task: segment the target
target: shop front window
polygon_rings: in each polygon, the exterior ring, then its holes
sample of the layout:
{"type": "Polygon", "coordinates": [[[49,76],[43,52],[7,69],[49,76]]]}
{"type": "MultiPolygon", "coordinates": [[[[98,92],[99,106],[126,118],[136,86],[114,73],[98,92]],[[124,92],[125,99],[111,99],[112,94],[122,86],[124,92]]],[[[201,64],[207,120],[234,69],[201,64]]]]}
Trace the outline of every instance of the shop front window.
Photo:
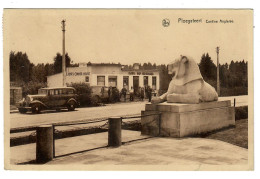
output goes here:
{"type": "Polygon", "coordinates": [[[87,82],[88,84],[89,80],[89,76],[85,76],[85,82],[87,82]]]}
{"type": "Polygon", "coordinates": [[[105,86],[105,76],[97,76],[97,85],[100,86],[105,86]]]}
{"type": "Polygon", "coordinates": [[[109,88],[110,86],[113,87],[117,87],[117,77],[115,76],[111,77],[109,77],[108,80],[109,88]]]}

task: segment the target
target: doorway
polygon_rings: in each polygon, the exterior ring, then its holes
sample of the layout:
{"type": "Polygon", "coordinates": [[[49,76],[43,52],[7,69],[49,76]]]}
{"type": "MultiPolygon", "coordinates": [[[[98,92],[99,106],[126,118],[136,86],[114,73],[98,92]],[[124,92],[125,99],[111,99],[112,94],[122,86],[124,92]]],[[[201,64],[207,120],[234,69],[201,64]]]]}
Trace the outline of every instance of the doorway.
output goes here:
{"type": "Polygon", "coordinates": [[[138,93],[139,85],[139,76],[133,76],[133,82],[134,94],[137,94],[138,93]]]}
{"type": "Polygon", "coordinates": [[[128,92],[129,90],[129,77],[128,76],[124,76],[123,79],[123,88],[124,86],[127,90],[128,92]]]}

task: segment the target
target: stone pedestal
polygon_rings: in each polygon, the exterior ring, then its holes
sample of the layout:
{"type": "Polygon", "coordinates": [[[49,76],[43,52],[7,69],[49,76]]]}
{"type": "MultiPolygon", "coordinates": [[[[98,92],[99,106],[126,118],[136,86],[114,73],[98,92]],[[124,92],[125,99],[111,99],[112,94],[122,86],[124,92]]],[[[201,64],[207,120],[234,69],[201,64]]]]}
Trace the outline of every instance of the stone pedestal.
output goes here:
{"type": "Polygon", "coordinates": [[[197,104],[189,104],[167,103],[168,102],[157,104],[146,104],[145,111],[142,111],[142,115],[155,114],[162,114],[160,115],[155,115],[145,116],[141,118],[141,122],[142,128],[141,133],[147,135],[155,136],[176,137],[182,137],[195,135],[212,131],[226,127],[230,126],[235,125],[235,111],[234,107],[231,107],[231,100],[221,101],[208,102],[197,104]]]}

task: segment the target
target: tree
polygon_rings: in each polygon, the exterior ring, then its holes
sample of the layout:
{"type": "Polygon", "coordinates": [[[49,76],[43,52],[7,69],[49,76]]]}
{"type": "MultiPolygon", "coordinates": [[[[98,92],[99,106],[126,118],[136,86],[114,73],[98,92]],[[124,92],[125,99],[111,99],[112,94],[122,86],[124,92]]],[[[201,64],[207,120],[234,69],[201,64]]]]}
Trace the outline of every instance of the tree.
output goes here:
{"type": "Polygon", "coordinates": [[[153,65],[153,69],[156,69],[157,67],[155,62],[153,65]]]}
{"type": "Polygon", "coordinates": [[[199,64],[200,71],[202,75],[205,80],[216,80],[216,75],[217,71],[216,66],[211,59],[211,58],[208,53],[206,54],[204,53],[201,58],[201,60],[199,64]]]}
{"type": "Polygon", "coordinates": [[[29,59],[26,53],[20,52],[14,53],[16,52],[11,51],[9,56],[10,70],[10,81],[23,82],[29,82],[29,81],[31,78],[31,73],[33,65],[31,64],[29,59]]]}
{"type": "Polygon", "coordinates": [[[148,64],[146,63],[143,64],[143,68],[145,71],[148,67],[148,64]]]}
{"type": "Polygon", "coordinates": [[[147,70],[149,70],[153,69],[153,67],[151,63],[149,61],[147,65],[147,70]]]}
{"type": "Polygon", "coordinates": [[[164,65],[159,65],[158,67],[160,75],[159,78],[160,76],[160,88],[162,92],[160,93],[165,93],[168,89],[169,84],[172,79],[172,76],[170,75],[168,75],[168,71],[167,66],[163,64],[164,65]]]}
{"type": "MultiPolygon", "coordinates": [[[[59,53],[58,52],[54,58],[54,74],[61,73],[62,71],[62,55],[59,53]]],[[[67,52],[65,55],[65,57],[66,67],[70,67],[71,63],[71,59],[68,54],[67,52]]]]}
{"type": "Polygon", "coordinates": [[[230,72],[228,68],[228,64],[227,63],[223,65],[220,64],[219,67],[220,65],[220,86],[223,87],[228,87],[229,83],[230,76],[230,72]]]}
{"type": "Polygon", "coordinates": [[[53,75],[54,73],[54,64],[51,64],[47,63],[46,65],[45,63],[44,70],[45,82],[47,82],[47,76],[53,75]]]}
{"type": "Polygon", "coordinates": [[[37,64],[37,65],[33,67],[32,72],[32,81],[37,82],[46,82],[45,79],[45,70],[44,65],[42,62],[41,64],[37,64]]]}

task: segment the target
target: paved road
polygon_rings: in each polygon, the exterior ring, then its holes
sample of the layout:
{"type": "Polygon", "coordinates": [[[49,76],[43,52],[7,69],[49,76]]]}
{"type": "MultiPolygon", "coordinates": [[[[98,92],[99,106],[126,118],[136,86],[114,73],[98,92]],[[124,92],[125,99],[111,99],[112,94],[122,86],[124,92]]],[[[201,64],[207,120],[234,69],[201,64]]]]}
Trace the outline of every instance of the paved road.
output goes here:
{"type": "MultiPolygon", "coordinates": [[[[116,116],[123,116],[140,114],[141,110],[145,110],[145,105],[147,101],[143,102],[133,102],[110,104],[106,106],[97,107],[81,108],[77,108],[76,111],[69,112],[66,110],[60,112],[52,111],[46,111],[39,114],[33,114],[29,113],[25,114],[15,113],[10,114],[10,122],[11,128],[24,127],[39,125],[46,124],[61,122],[68,122],[86,120],[116,116]]],[[[240,106],[247,105],[248,101],[248,96],[237,96],[233,97],[222,97],[218,100],[231,100],[233,106],[234,97],[236,99],[236,106],[240,106]]]]}
{"type": "Polygon", "coordinates": [[[244,96],[234,96],[224,97],[220,97],[219,100],[231,100],[231,104],[233,107],[234,103],[234,97],[236,100],[236,107],[240,106],[244,106],[248,105],[248,96],[246,95],[242,95],[244,96]]]}
{"type": "Polygon", "coordinates": [[[59,112],[53,111],[45,111],[40,114],[33,114],[29,113],[29,112],[25,114],[15,113],[11,113],[10,116],[10,127],[13,128],[31,126],[46,124],[61,122],[68,122],[86,120],[116,116],[123,116],[141,114],[141,110],[144,110],[146,102],[134,102],[130,103],[122,103],[110,104],[105,106],[80,108],[76,108],[76,110],[75,111],[71,111],[63,110],[59,112]]]}

